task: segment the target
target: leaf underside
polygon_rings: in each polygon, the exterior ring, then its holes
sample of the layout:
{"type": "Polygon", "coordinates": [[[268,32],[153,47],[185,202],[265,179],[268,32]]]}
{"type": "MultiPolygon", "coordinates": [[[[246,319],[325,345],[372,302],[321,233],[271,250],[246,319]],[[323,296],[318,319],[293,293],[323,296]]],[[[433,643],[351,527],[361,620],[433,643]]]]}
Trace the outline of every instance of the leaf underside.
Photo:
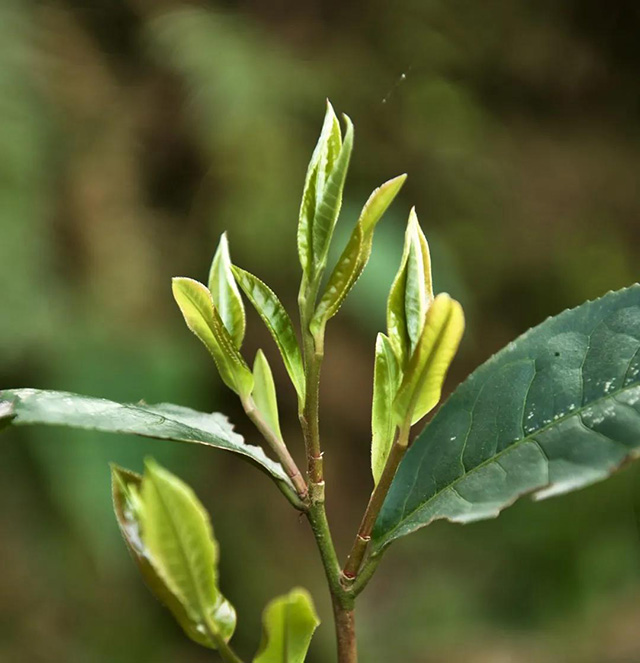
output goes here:
{"type": "Polygon", "coordinates": [[[550,318],[503,349],[473,373],[444,404],[404,457],[373,531],[373,554],[380,553],[390,542],[440,518],[462,523],[494,517],[523,494],[533,494],[537,500],[565,493],[602,480],[640,453],[640,286],[634,285],[550,318]]]}
{"type": "Polygon", "coordinates": [[[130,434],[146,437],[201,444],[233,452],[241,455],[268,474],[285,490],[294,490],[291,482],[281,466],[267,457],[263,450],[259,447],[246,444],[241,436],[234,431],[226,416],[218,413],[204,413],[173,404],[122,404],[108,400],[61,392],[30,389],[0,390],[0,402],[12,403],[13,425],[33,425],[38,424],[57,425],[115,433],[130,434]]]}

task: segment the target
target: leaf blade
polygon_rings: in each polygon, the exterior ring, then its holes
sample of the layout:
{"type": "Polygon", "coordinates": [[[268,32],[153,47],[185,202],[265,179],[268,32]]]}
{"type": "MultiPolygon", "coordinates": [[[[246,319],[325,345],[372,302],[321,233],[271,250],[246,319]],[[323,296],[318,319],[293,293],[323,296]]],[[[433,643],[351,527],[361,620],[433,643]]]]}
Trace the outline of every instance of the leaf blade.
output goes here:
{"type": "Polygon", "coordinates": [[[293,486],[281,466],[267,457],[260,447],[246,444],[241,436],[233,431],[233,427],[224,415],[217,413],[210,414],[171,404],[126,404],[64,392],[29,389],[0,390],[0,402],[12,403],[13,425],[58,425],[113,433],[130,434],[173,441],[200,444],[236,453],[272,477],[281,488],[293,491],[293,486]]]}
{"type": "Polygon", "coordinates": [[[313,634],[320,622],[317,616],[311,597],[307,591],[301,588],[294,588],[289,594],[275,598],[268,604],[263,613],[263,638],[259,649],[252,663],[303,663],[313,634]]]}
{"type": "Polygon", "coordinates": [[[245,335],[246,325],[246,320],[243,302],[232,272],[227,233],[221,235],[218,247],[214,255],[209,273],[208,286],[215,306],[225,327],[233,340],[236,347],[240,348],[245,335]]]}
{"type": "Polygon", "coordinates": [[[283,440],[279,419],[276,390],[272,372],[265,355],[262,350],[258,350],[254,363],[253,373],[254,377],[254,389],[252,396],[258,409],[271,429],[282,442],[283,440]]]}
{"type": "Polygon", "coordinates": [[[311,330],[315,333],[332,317],[337,313],[345,299],[359,278],[365,268],[371,254],[374,230],[376,226],[401,189],[406,179],[406,175],[401,175],[384,183],[373,192],[365,204],[359,218],[347,244],[329,278],[325,290],[317,307],[311,325],[311,330]]]}
{"type": "Polygon", "coordinates": [[[249,395],[253,386],[253,377],[220,316],[216,308],[211,294],[207,288],[196,280],[184,277],[174,277],[172,281],[172,292],[188,327],[205,346],[213,358],[221,377],[227,386],[241,396],[249,395]]]}
{"type": "Polygon", "coordinates": [[[531,493],[539,499],[577,489],[603,479],[640,453],[640,286],[635,285],[552,317],[510,344],[473,373],[450,397],[405,455],[374,529],[374,554],[378,554],[394,540],[441,518],[460,523],[494,517],[521,495],[531,493]]]}
{"type": "Polygon", "coordinates": [[[302,356],[296,334],[290,317],[275,293],[262,281],[251,273],[233,265],[233,272],[239,285],[262,319],[276,343],[279,349],[288,373],[296,391],[300,402],[304,401],[305,387],[305,380],[302,356]]]}

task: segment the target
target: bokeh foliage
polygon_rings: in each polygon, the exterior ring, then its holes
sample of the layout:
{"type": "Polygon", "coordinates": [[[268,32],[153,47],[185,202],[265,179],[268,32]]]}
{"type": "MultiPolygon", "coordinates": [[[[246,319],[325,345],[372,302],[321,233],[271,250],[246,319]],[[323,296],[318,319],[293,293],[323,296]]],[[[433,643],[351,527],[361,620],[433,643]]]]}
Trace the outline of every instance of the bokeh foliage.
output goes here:
{"type": "MultiPolygon", "coordinates": [[[[295,226],[304,172],[326,96],[355,120],[357,135],[338,239],[345,240],[372,185],[406,170],[409,181],[377,232],[371,263],[330,331],[322,401],[330,514],[336,522],[339,550],[346,552],[369,486],[368,435],[375,332],[383,328],[385,297],[398,262],[409,204],[415,203],[432,249],[436,287],[461,299],[469,316],[467,337],[448,383],[450,387],[499,347],[546,316],[637,280],[640,228],[638,79],[640,14],[631,0],[608,4],[590,0],[470,3],[421,0],[294,4],[123,0],[3,0],[0,4],[0,385],[64,389],[126,401],[169,402],[228,413],[251,442],[251,430],[222,388],[209,359],[184,329],[170,294],[171,275],[205,275],[220,232],[228,230],[234,260],[270,283],[289,306],[296,298],[295,226]]],[[[33,429],[2,436],[0,583],[0,659],[10,661],[209,661],[153,604],[128,561],[110,509],[108,460],[139,469],[148,452],[195,483],[212,514],[223,551],[222,590],[239,608],[239,649],[253,652],[260,634],[260,606],[295,583],[310,587],[322,614],[329,610],[310,536],[267,481],[224,454],[92,434],[33,429]]],[[[363,659],[389,661],[400,642],[405,661],[615,662],[639,659],[640,546],[634,509],[638,473],[633,469],[604,484],[546,504],[520,503],[496,521],[461,528],[443,523],[397,546],[364,596],[360,617],[363,659]]],[[[283,435],[294,428],[297,402],[283,369],[273,361],[284,400],[281,412],[283,435]]],[[[270,338],[250,314],[247,345],[274,354],[270,338]]],[[[322,627],[312,648],[313,661],[327,660],[332,646],[330,628],[322,627]]]]}

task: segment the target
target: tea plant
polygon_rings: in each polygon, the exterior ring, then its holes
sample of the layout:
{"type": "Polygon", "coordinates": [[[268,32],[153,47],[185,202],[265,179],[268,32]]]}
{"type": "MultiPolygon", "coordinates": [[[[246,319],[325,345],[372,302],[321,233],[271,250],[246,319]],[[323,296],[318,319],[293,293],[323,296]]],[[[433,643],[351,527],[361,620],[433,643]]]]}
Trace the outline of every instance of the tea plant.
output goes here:
{"type": "MultiPolygon", "coordinates": [[[[319,420],[319,386],[326,328],[368,263],[375,227],[404,184],[405,175],[389,180],[371,194],[337,263],[325,278],[331,240],[339,213],[353,142],[353,123],[345,116],[345,135],[330,104],[308,168],[299,216],[297,242],[302,275],[299,297],[301,344],[291,319],[273,291],[257,277],[232,263],[225,234],[220,240],[206,286],[189,278],[173,279],[173,294],[187,325],[209,351],[225,384],[234,392],[277,462],[259,447],[246,444],[223,415],[203,413],[175,405],[122,404],[60,392],[21,389],[0,391],[0,425],[53,424],[197,443],[237,453],[268,475],[295,509],[307,517],[319,550],[333,603],[339,663],[357,661],[354,607],[391,542],[439,519],[462,523],[493,517],[524,494],[540,499],[571,491],[604,479],[640,453],[640,286],[635,285],[564,312],[524,334],[478,368],[445,402],[422,433],[411,443],[411,428],[439,403],[443,381],[463,335],[464,319],[461,305],[445,293],[433,293],[429,249],[414,209],[409,214],[402,259],[387,302],[387,330],[376,339],[371,434],[371,465],[374,489],[344,566],[338,562],[325,509],[325,483],[319,420]],[[298,468],[280,429],[276,389],[267,357],[259,350],[251,368],[241,353],[246,321],[242,293],[258,312],[273,337],[296,392],[307,463],[305,470],[298,468]]],[[[229,644],[237,621],[234,609],[217,587],[218,546],[206,511],[188,486],[150,459],[142,476],[118,467],[111,468],[115,512],[123,537],[151,590],[169,608],[188,636],[233,663],[242,661],[229,644]]],[[[302,663],[318,621],[310,595],[301,588],[274,599],[264,610],[262,639],[253,663],[302,663]]]]}

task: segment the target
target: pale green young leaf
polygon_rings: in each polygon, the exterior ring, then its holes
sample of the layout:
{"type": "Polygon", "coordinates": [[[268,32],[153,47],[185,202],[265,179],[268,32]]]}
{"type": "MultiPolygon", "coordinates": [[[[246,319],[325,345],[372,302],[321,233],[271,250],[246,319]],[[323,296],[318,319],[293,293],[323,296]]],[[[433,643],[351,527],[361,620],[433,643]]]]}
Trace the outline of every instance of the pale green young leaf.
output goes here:
{"type": "Polygon", "coordinates": [[[258,350],[253,366],[254,388],[252,395],[254,401],[258,409],[271,429],[282,441],[282,435],[280,427],[278,409],[276,389],[271,369],[265,356],[262,350],[258,350]]]}
{"type": "Polygon", "coordinates": [[[289,594],[275,598],[268,604],[263,613],[263,634],[260,647],[252,663],[304,663],[311,639],[315,630],[320,622],[316,613],[311,597],[307,591],[301,588],[295,588],[289,594]]]}
{"type": "MultiPolygon", "coordinates": [[[[112,464],[112,489],[114,509],[119,528],[130,552],[150,590],[172,613],[187,635],[198,644],[215,649],[216,643],[212,633],[226,642],[235,630],[235,610],[217,589],[217,546],[205,511],[187,486],[165,471],[174,488],[182,492],[188,501],[186,519],[181,521],[185,507],[181,503],[177,508],[174,495],[169,495],[161,505],[161,513],[154,512],[156,495],[152,496],[151,511],[156,519],[171,519],[162,550],[150,547],[145,522],[149,505],[145,500],[149,469],[144,477],[112,464]],[[192,526],[195,515],[197,525],[192,529],[193,543],[187,542],[181,528],[192,526]],[[188,599],[194,592],[193,586],[188,592],[184,590],[184,584],[197,585],[201,594],[196,596],[194,605],[188,599]],[[168,564],[166,550],[171,558],[180,559],[172,565],[168,564]],[[171,525],[176,519],[176,529],[171,525]]],[[[153,534],[158,528],[158,522],[153,522],[149,531],[153,534]]],[[[165,499],[166,488],[160,487],[161,497],[165,499]]]]}
{"type": "Polygon", "coordinates": [[[406,179],[406,175],[402,175],[384,183],[372,193],[362,210],[360,217],[342,254],[329,278],[327,285],[319,303],[311,323],[311,332],[316,333],[332,317],[337,313],[344,300],[357,281],[365,268],[371,254],[374,231],[377,224],[398,193],[406,179]]]}
{"type": "Polygon", "coordinates": [[[461,305],[445,293],[441,293],[433,301],[427,312],[423,330],[417,346],[404,371],[404,376],[393,405],[397,423],[399,424],[408,419],[414,424],[429,412],[440,400],[442,388],[448,369],[457,351],[464,329],[464,315],[461,305]]]}
{"type": "Polygon", "coordinates": [[[343,191],[353,146],[353,125],[349,117],[344,115],[346,129],[344,139],[338,156],[328,177],[325,185],[321,193],[318,197],[313,223],[312,232],[313,261],[312,274],[314,279],[319,279],[325,267],[332,235],[341,209],[343,191]]]}
{"type": "Polygon", "coordinates": [[[387,336],[379,332],[376,342],[372,415],[372,445],[371,454],[372,472],[375,485],[379,481],[393,443],[396,429],[395,417],[393,415],[393,403],[401,378],[401,372],[396,355],[387,336]]]}
{"type": "Polygon", "coordinates": [[[140,490],[143,478],[137,474],[116,466],[112,464],[112,493],[114,509],[118,525],[125,542],[149,589],[161,603],[170,610],[189,638],[206,647],[212,648],[212,644],[206,634],[200,630],[200,624],[190,616],[183,604],[160,577],[154,568],[143,542],[139,518],[141,505],[140,490]]]}
{"type": "Polygon", "coordinates": [[[403,457],[372,534],[373,554],[378,555],[394,540],[440,519],[463,523],[494,517],[525,494],[541,499],[570,492],[601,481],[640,456],[640,285],[635,285],[551,317],[512,342],[472,373],[450,396],[403,457]]]}
{"type": "Polygon", "coordinates": [[[295,388],[300,402],[304,402],[305,386],[305,379],[301,352],[291,319],[276,295],[267,285],[255,276],[244,270],[234,266],[233,271],[238,284],[257,311],[273,337],[281,353],[286,369],[295,388]]]}
{"type": "Polygon", "coordinates": [[[189,486],[153,461],[147,459],[140,492],[139,519],[144,550],[155,571],[171,593],[180,601],[190,619],[198,625],[198,630],[209,635],[214,649],[218,640],[228,642],[235,628],[235,611],[219,592],[217,573],[219,552],[208,514],[189,486]]]}
{"type": "Polygon", "coordinates": [[[318,201],[321,199],[327,177],[331,172],[342,145],[342,139],[339,123],[331,104],[327,100],[327,108],[321,133],[311,158],[306,175],[300,211],[297,238],[299,258],[305,277],[310,278],[314,262],[312,232],[318,201]]]}
{"type": "Polygon", "coordinates": [[[430,258],[427,241],[419,225],[415,209],[411,209],[405,236],[404,248],[400,266],[391,288],[387,306],[387,324],[388,334],[398,357],[403,365],[408,361],[421,334],[427,309],[433,299],[430,258]]]}
{"type": "Polygon", "coordinates": [[[215,306],[210,292],[204,285],[190,278],[177,277],[172,280],[173,294],[188,327],[201,341],[209,351],[225,384],[242,397],[249,396],[253,387],[253,379],[251,371],[246,364],[223,322],[215,306]]]}
{"type": "Polygon", "coordinates": [[[246,323],[244,307],[241,296],[231,269],[231,262],[227,236],[224,232],[220,238],[219,244],[213,259],[210,270],[208,282],[208,287],[213,299],[214,305],[220,316],[236,347],[240,349],[245,333],[246,323]]]}

